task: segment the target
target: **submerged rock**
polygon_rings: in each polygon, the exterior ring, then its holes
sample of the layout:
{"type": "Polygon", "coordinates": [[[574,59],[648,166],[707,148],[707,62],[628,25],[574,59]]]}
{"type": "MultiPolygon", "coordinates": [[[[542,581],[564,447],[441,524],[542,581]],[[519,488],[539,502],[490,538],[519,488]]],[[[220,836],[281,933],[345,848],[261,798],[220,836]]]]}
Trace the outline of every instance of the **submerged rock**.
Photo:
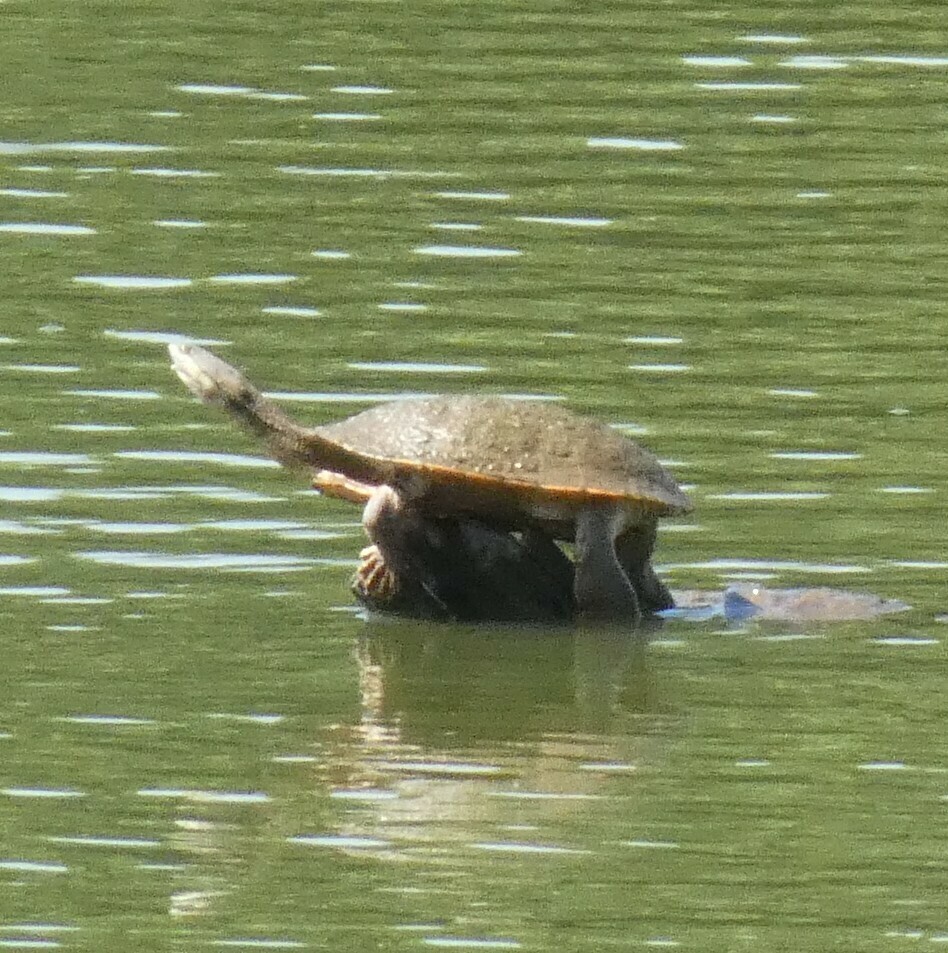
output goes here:
{"type": "Polygon", "coordinates": [[[753,584],[735,584],[720,592],[689,590],[673,592],[677,608],[661,613],[664,618],[698,619],[720,617],[730,621],[742,621],[752,618],[797,622],[816,621],[838,622],[871,620],[879,616],[908,610],[910,606],[898,600],[884,599],[873,594],[822,587],[806,587],[786,589],[773,589],[753,584]]]}

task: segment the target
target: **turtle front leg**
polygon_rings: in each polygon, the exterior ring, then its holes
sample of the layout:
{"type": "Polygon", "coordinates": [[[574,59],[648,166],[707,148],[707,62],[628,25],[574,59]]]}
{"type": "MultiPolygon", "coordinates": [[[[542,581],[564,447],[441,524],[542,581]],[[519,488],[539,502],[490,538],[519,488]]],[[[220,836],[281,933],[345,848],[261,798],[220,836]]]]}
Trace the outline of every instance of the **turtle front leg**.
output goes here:
{"type": "Polygon", "coordinates": [[[577,607],[581,617],[617,621],[634,621],[640,618],[639,602],[634,588],[618,559],[615,546],[615,540],[620,514],[615,510],[591,507],[578,513],[575,538],[576,566],[574,589],[577,607]]]}

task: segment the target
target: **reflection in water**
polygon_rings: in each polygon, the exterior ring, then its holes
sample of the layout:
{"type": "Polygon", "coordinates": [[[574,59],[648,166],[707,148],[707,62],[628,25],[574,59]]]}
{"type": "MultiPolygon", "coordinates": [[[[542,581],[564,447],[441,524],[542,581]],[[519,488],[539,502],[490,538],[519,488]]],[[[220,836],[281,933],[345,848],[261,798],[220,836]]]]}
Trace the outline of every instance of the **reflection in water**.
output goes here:
{"type": "Polygon", "coordinates": [[[457,826],[451,837],[467,839],[500,809],[484,797],[537,795],[537,800],[548,799],[553,811],[574,810],[597,788],[596,766],[634,765],[647,749],[646,738],[655,727],[654,690],[645,665],[646,635],[608,630],[568,631],[431,628],[386,621],[361,638],[358,651],[363,718],[336,755],[349,766],[344,789],[395,790],[400,802],[384,804],[384,817],[372,820],[374,830],[451,818],[457,826]],[[463,752],[485,746],[515,746],[516,759],[490,764],[471,762],[463,752]],[[638,730],[627,731],[639,717],[645,719],[638,730]]]}
{"type": "MultiPolygon", "coordinates": [[[[326,856],[413,864],[405,870],[411,884],[420,874],[469,869],[470,857],[482,854],[504,858],[503,862],[572,863],[598,855],[602,844],[585,832],[589,815],[615,808],[610,779],[628,776],[663,759],[668,718],[646,665],[646,633],[631,637],[627,631],[562,631],[435,628],[380,619],[358,640],[360,711],[347,722],[326,727],[315,740],[321,757],[278,755],[273,763],[317,770],[316,788],[327,791],[334,810],[299,810],[299,797],[275,797],[269,792],[144,786],[138,796],[173,805],[178,815],[175,839],[180,853],[195,859],[233,850],[238,830],[230,823],[188,813],[199,805],[207,812],[230,805],[275,813],[242,815],[245,824],[277,826],[287,847],[282,860],[300,871],[322,871],[326,856]],[[492,762],[481,761],[476,752],[490,749],[496,754],[492,762]],[[545,828],[553,822],[563,830],[558,836],[545,828]]],[[[236,901],[244,888],[239,879],[195,871],[188,888],[197,898],[194,904],[171,901],[175,915],[209,915],[233,893],[236,901]]],[[[675,847],[658,838],[640,838],[622,846],[675,847]]]]}

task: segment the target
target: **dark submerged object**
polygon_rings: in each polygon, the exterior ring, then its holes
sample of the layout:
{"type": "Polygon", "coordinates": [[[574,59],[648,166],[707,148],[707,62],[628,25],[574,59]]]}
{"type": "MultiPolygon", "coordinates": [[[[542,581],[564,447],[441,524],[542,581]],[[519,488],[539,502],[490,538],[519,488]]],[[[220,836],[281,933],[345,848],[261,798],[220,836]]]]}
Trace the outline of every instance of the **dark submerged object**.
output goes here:
{"type": "MultiPolygon", "coordinates": [[[[688,512],[692,503],[654,455],[612,429],[555,405],[496,397],[448,396],[386,403],[334,424],[309,429],[299,424],[262,395],[240,372],[197,345],[169,345],[174,371],[201,401],[221,406],[267,443],[270,453],[284,463],[308,466],[318,472],[314,484],[325,492],[346,498],[367,500],[365,524],[379,558],[399,585],[411,615],[411,593],[455,593],[447,608],[467,602],[487,603],[484,618],[511,618],[489,608],[495,584],[506,581],[509,598],[521,604],[514,618],[549,618],[549,612],[625,621],[675,605],[650,564],[659,517],[688,512]],[[575,541],[575,568],[551,555],[552,538],[575,541]],[[558,589],[571,583],[571,597],[558,589]],[[537,604],[549,607],[533,617],[537,604]]],[[[384,586],[373,590],[373,578],[386,579],[364,563],[356,582],[364,585],[363,601],[387,602],[384,586]]]]}

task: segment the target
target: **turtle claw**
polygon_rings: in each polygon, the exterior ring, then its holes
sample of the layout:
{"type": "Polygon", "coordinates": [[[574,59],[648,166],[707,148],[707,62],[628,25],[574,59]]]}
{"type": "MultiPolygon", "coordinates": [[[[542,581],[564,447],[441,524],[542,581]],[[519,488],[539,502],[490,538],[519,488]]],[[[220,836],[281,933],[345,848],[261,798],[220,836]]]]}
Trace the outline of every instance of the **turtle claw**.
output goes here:
{"type": "Polygon", "coordinates": [[[374,605],[386,605],[397,595],[399,590],[397,576],[389,570],[380,551],[376,545],[370,545],[361,550],[360,555],[361,562],[352,580],[352,592],[361,600],[374,605]]]}

